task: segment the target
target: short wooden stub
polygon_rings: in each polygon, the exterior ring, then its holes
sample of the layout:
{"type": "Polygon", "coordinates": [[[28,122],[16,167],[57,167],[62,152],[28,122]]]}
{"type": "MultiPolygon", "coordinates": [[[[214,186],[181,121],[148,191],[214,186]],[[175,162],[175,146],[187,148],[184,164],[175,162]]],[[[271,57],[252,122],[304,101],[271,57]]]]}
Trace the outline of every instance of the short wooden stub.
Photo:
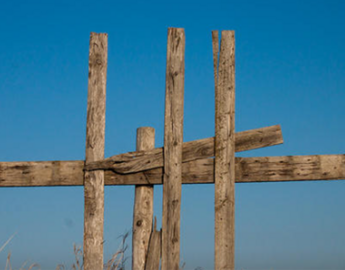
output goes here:
{"type": "MultiPolygon", "coordinates": [[[[107,46],[108,48],[107,34],[101,34],[91,33],[90,41],[89,62],[88,96],[87,115],[86,150],[85,164],[86,163],[104,159],[105,116],[106,84],[107,60],[107,46]]],[[[103,269],[103,236],[104,214],[104,171],[93,171],[91,172],[85,172],[84,179],[84,195],[85,199],[84,218],[84,270],[98,270],[103,269]]]]}
{"type": "Polygon", "coordinates": [[[218,77],[216,87],[216,116],[215,120],[216,124],[215,145],[215,270],[234,270],[234,242],[235,230],[234,226],[235,176],[235,81],[235,59],[234,36],[234,31],[222,31],[221,38],[218,73],[218,77]]]}
{"type": "Polygon", "coordinates": [[[162,231],[163,230],[157,231],[157,226],[156,217],[155,219],[154,226],[153,226],[150,240],[148,253],[145,270],[159,270],[160,261],[161,257],[161,245],[162,231]]]}
{"type": "MultiPolygon", "coordinates": [[[[153,212],[153,185],[137,185],[135,188],[135,200],[134,204],[133,225],[132,250],[132,270],[145,270],[145,266],[150,237],[152,228],[153,212]]],[[[137,144],[136,149],[137,151],[153,149],[155,142],[155,132],[154,128],[148,127],[142,127],[137,129],[137,144]]]]}
{"type": "Polygon", "coordinates": [[[165,123],[164,148],[164,169],[163,192],[163,207],[162,230],[162,270],[179,270],[180,252],[180,219],[181,197],[182,171],[182,154],[183,132],[183,114],[184,92],[184,65],[185,35],[183,29],[169,28],[168,33],[167,58],[166,77],[165,123]]]}

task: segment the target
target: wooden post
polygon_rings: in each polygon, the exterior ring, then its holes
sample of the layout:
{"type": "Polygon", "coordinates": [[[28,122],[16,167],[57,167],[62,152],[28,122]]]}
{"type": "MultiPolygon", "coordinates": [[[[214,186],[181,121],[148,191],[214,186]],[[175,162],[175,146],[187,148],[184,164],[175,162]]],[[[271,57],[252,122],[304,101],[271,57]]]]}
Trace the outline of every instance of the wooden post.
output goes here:
{"type": "Polygon", "coordinates": [[[149,246],[148,253],[148,254],[146,262],[145,270],[159,270],[160,261],[161,257],[161,246],[162,230],[158,231],[157,230],[157,222],[155,217],[154,227],[153,225],[149,246]]]}
{"type": "MultiPolygon", "coordinates": [[[[133,220],[132,254],[132,270],[145,270],[145,265],[147,254],[150,238],[152,228],[153,214],[153,185],[137,185],[135,188],[135,198],[133,220]]],[[[137,151],[153,149],[155,142],[155,132],[154,128],[148,127],[142,127],[137,129],[137,144],[136,149],[137,151]]]]}
{"type": "MultiPolygon", "coordinates": [[[[212,31],[212,39],[213,57],[214,74],[215,88],[215,93],[217,93],[218,78],[218,73],[219,55],[219,36],[218,31],[212,31]]],[[[219,96],[216,94],[215,98],[216,96],[216,98],[219,96]]],[[[217,99],[216,102],[217,104],[217,99]]]]}
{"type": "Polygon", "coordinates": [[[221,46],[220,51],[218,77],[216,89],[215,148],[215,270],[234,270],[234,242],[235,230],[234,225],[235,177],[235,82],[235,45],[234,31],[222,31],[221,38],[221,46]]]}
{"type": "Polygon", "coordinates": [[[182,170],[182,154],[183,132],[183,114],[184,92],[184,62],[185,40],[184,29],[174,28],[169,28],[168,33],[167,55],[166,78],[165,122],[164,149],[164,169],[163,192],[163,208],[162,231],[162,270],[179,270],[180,252],[180,218],[181,196],[182,170]]]}
{"type": "MultiPolygon", "coordinates": [[[[107,46],[108,48],[107,34],[101,34],[91,33],[90,41],[89,62],[88,96],[87,113],[86,150],[85,164],[104,159],[105,116],[106,84],[107,60],[107,46]]],[[[103,237],[104,215],[104,171],[100,171],[85,172],[84,179],[84,195],[85,199],[84,218],[84,270],[99,270],[103,269],[103,237]]]]}

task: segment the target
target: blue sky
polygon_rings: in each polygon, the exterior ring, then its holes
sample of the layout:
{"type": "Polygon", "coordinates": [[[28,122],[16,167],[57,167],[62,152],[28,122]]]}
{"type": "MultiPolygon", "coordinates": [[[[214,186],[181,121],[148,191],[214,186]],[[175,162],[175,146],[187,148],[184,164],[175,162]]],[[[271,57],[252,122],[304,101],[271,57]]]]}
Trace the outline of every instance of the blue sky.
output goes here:
{"type": "MultiPolygon", "coordinates": [[[[345,154],[344,132],[345,98],[345,1],[339,1],[126,1],[13,1],[1,2],[0,15],[0,142],[0,161],[59,160],[84,160],[89,36],[91,31],[109,33],[106,131],[106,156],[134,150],[136,127],[151,126],[156,129],[156,147],[163,145],[166,44],[167,27],[184,27],[186,32],[185,95],[184,141],[214,136],[214,93],[211,30],[235,30],[236,42],[236,131],[281,124],[284,138],[284,145],[242,153],[237,156],[305,155],[310,154],[345,154]]],[[[236,184],[236,269],[345,269],[345,181],[315,182],[236,184]]],[[[70,265],[73,260],[73,243],[82,244],[83,222],[83,187],[60,187],[56,188],[0,188],[0,245],[16,232],[16,236],[0,256],[0,268],[5,266],[7,252],[12,251],[13,266],[18,267],[25,261],[41,263],[42,269],[54,269],[59,262],[70,265]]],[[[183,186],[182,197],[181,238],[182,246],[181,258],[186,264],[186,270],[200,266],[207,270],[213,268],[214,241],[213,216],[214,189],[212,185],[183,186]]],[[[134,188],[130,187],[107,187],[105,193],[105,258],[110,258],[120,243],[118,236],[131,229],[134,188]]],[[[162,189],[158,186],[155,190],[155,212],[160,222],[162,189]]]]}

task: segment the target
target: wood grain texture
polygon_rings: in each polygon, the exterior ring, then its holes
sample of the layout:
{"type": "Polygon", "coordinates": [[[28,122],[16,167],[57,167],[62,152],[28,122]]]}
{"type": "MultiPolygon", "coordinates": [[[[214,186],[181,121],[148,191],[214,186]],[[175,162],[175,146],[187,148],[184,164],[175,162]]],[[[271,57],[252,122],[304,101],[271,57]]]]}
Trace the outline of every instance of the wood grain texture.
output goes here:
{"type": "Polygon", "coordinates": [[[0,162],[0,187],[17,187],[24,186],[22,187],[41,186],[58,186],[83,185],[84,181],[84,161],[33,161],[29,162],[0,162]]]}
{"type": "Polygon", "coordinates": [[[163,193],[162,241],[162,270],[179,270],[180,256],[180,218],[182,175],[182,155],[183,133],[183,115],[184,93],[184,66],[185,36],[184,29],[178,28],[168,28],[168,35],[167,56],[166,73],[166,88],[165,111],[164,148],[164,170],[163,193]]]}
{"type": "MultiPolygon", "coordinates": [[[[110,157],[104,160],[87,164],[86,170],[111,169],[119,173],[132,173],[155,168],[162,167],[163,165],[163,148],[156,148],[151,150],[131,152],[110,157]]],[[[276,145],[283,143],[282,133],[280,125],[272,126],[239,132],[235,134],[235,150],[238,152],[276,145]]],[[[205,158],[214,156],[214,137],[183,143],[182,149],[182,162],[205,158]]]]}
{"type": "MultiPolygon", "coordinates": [[[[132,248],[132,270],[145,270],[145,266],[151,233],[152,229],[153,213],[153,185],[137,185],[135,188],[135,195],[133,217],[133,225],[132,248]]],[[[146,150],[154,148],[155,140],[155,132],[154,128],[148,127],[142,127],[137,129],[137,145],[136,150],[146,150]]]]}
{"type": "Polygon", "coordinates": [[[249,182],[292,181],[321,180],[330,180],[345,179],[345,155],[310,155],[308,156],[295,156],[261,157],[241,158],[237,158],[238,182],[249,182]]]}
{"type": "Polygon", "coordinates": [[[234,219],[235,203],[235,44],[234,31],[222,31],[221,38],[218,73],[218,78],[216,90],[216,115],[215,122],[216,126],[215,131],[216,134],[215,139],[215,270],[234,270],[234,259],[235,223],[234,219]]]}
{"type": "MultiPolygon", "coordinates": [[[[212,40],[213,58],[214,75],[215,89],[215,93],[217,93],[218,85],[218,74],[219,56],[219,35],[218,31],[212,31],[212,40]]],[[[217,100],[218,96],[219,95],[215,95],[216,101],[217,104],[218,102],[217,100]]]]}
{"type": "MultiPolygon", "coordinates": [[[[337,180],[345,180],[345,155],[308,155],[304,156],[282,156],[264,157],[236,158],[236,183],[267,182],[292,181],[337,180]]],[[[84,168],[84,161],[40,161],[36,162],[0,162],[0,187],[67,186],[79,186],[83,185],[84,168]]],[[[157,168],[141,172],[125,175],[116,173],[110,170],[105,172],[105,185],[159,185],[163,183],[163,168],[157,168]]],[[[182,184],[210,184],[214,183],[214,159],[207,158],[188,162],[182,164],[182,184]]]]}
{"type": "Polygon", "coordinates": [[[160,261],[161,257],[162,230],[158,231],[156,227],[157,222],[156,221],[156,217],[155,219],[154,226],[152,230],[149,246],[148,254],[147,259],[145,270],[159,270],[160,261]]]}
{"type": "MultiPolygon", "coordinates": [[[[86,149],[85,164],[91,162],[104,159],[105,115],[106,87],[107,59],[107,55],[108,39],[107,34],[101,34],[91,33],[90,41],[89,62],[88,96],[87,111],[86,149]]],[[[103,238],[104,216],[104,171],[100,171],[85,172],[84,181],[84,247],[83,251],[84,261],[84,270],[90,270],[103,269],[103,238]]]]}

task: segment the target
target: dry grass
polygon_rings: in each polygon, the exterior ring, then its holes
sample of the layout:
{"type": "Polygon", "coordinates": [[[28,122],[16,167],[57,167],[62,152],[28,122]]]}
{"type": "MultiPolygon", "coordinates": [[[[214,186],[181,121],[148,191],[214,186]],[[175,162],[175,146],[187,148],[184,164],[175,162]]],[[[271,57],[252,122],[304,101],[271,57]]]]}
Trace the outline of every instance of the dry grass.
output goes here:
{"type": "MultiPolygon", "coordinates": [[[[120,247],[116,253],[106,262],[103,269],[106,270],[125,270],[125,265],[127,258],[125,257],[125,253],[128,247],[126,243],[127,238],[129,234],[128,231],[127,233],[119,237],[122,238],[122,239],[120,247]]],[[[72,270],[83,270],[83,266],[81,262],[83,257],[83,253],[81,247],[77,247],[74,243],[74,248],[75,262],[72,266],[72,270]]],[[[56,269],[54,270],[66,270],[65,266],[63,265],[58,265],[56,269]]],[[[184,262],[179,270],[183,270],[186,264],[184,262]]],[[[203,268],[199,267],[194,270],[203,270],[203,268]]]]}
{"type": "MultiPolygon", "coordinates": [[[[116,252],[104,265],[104,270],[125,270],[125,265],[127,258],[124,253],[127,251],[128,245],[125,243],[129,234],[128,232],[121,236],[122,240],[119,248],[116,252]]],[[[56,270],[66,270],[70,269],[75,270],[83,270],[83,252],[81,247],[75,244],[73,245],[74,261],[75,261],[70,268],[66,268],[66,266],[62,264],[57,265],[56,270]]],[[[25,261],[19,269],[20,270],[40,270],[40,265],[35,263],[28,266],[25,261]]],[[[11,253],[9,253],[7,257],[5,269],[3,270],[14,270],[11,265],[11,253]]],[[[0,253],[9,243],[15,235],[12,235],[3,245],[0,249],[0,253]]],[[[183,270],[185,266],[184,262],[181,267],[181,270],[183,270]]],[[[203,270],[200,266],[194,270],[203,270]]]]}
{"type": "MultiPolygon", "coordinates": [[[[7,257],[6,263],[5,270],[13,270],[10,262],[11,253],[9,253],[7,257]]],[[[33,264],[32,264],[26,269],[28,270],[32,270],[36,268],[36,269],[40,269],[39,265],[35,263],[33,264]]],[[[27,262],[24,262],[19,270],[26,270],[25,265],[26,267],[27,262]]]]}
{"type": "MultiPolygon", "coordinates": [[[[119,248],[116,252],[104,265],[104,270],[125,270],[125,264],[126,260],[125,253],[128,247],[126,243],[127,238],[129,233],[124,234],[126,235],[121,236],[122,238],[121,244],[119,248]]],[[[69,269],[76,270],[83,270],[83,252],[81,246],[74,245],[74,253],[75,261],[69,269]]],[[[27,266],[27,262],[24,262],[19,270],[40,270],[40,265],[35,263],[27,266]]],[[[11,253],[9,252],[6,262],[5,269],[3,270],[14,270],[11,265],[11,253]]],[[[0,249],[0,253],[7,246],[9,242],[13,239],[14,235],[13,234],[5,243],[0,249]]],[[[60,263],[54,270],[67,270],[66,266],[60,263]]]]}

